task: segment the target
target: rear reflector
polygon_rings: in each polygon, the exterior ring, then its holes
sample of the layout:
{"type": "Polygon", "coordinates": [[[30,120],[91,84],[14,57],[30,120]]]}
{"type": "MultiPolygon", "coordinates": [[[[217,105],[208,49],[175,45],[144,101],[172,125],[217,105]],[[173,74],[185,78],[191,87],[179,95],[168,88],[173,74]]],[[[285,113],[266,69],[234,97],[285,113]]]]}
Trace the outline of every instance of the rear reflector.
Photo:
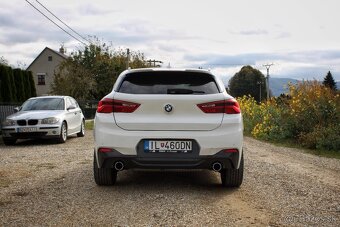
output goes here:
{"type": "Polygon", "coordinates": [[[131,113],[135,111],[140,105],[140,104],[124,101],[120,100],[116,100],[108,98],[105,98],[98,103],[97,112],[100,113],[131,113]]]}
{"type": "Polygon", "coordinates": [[[206,103],[198,104],[196,105],[205,113],[217,113],[234,114],[238,114],[242,111],[240,111],[240,107],[238,103],[235,99],[227,99],[229,100],[224,100],[206,103]]]}
{"type": "Polygon", "coordinates": [[[227,149],[223,150],[225,154],[226,153],[237,153],[238,151],[239,150],[234,148],[232,149],[227,149]]]}
{"type": "Polygon", "coordinates": [[[105,153],[112,152],[112,150],[113,149],[109,148],[102,147],[98,149],[98,152],[105,153]]]}

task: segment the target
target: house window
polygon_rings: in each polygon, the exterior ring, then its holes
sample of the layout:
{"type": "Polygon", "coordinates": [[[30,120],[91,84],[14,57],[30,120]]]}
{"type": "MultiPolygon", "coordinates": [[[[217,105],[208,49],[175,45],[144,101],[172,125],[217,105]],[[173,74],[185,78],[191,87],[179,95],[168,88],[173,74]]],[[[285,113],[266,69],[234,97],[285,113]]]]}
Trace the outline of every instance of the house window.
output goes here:
{"type": "Polygon", "coordinates": [[[48,56],[48,61],[52,61],[52,56],[48,56]]]}
{"type": "Polygon", "coordinates": [[[38,85],[45,85],[45,74],[37,74],[38,80],[38,85]]]}

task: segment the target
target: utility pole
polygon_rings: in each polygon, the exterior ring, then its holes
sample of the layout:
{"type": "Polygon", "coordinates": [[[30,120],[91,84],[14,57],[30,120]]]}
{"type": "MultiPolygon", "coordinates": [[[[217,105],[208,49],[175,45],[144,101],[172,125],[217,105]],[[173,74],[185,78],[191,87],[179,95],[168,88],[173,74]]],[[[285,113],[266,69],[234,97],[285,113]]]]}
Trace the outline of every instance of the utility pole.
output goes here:
{"type": "Polygon", "coordinates": [[[261,92],[263,81],[259,81],[256,83],[260,86],[259,95],[259,102],[263,101],[262,100],[262,96],[261,92]]]}
{"type": "Polygon", "coordinates": [[[130,53],[130,51],[128,47],[127,49],[127,54],[126,65],[126,69],[129,69],[130,53]]]}
{"type": "Polygon", "coordinates": [[[268,64],[265,64],[262,66],[266,67],[267,71],[267,76],[266,81],[267,83],[266,82],[267,94],[267,100],[269,100],[270,87],[269,86],[269,70],[272,65],[275,65],[272,63],[268,64]]]}

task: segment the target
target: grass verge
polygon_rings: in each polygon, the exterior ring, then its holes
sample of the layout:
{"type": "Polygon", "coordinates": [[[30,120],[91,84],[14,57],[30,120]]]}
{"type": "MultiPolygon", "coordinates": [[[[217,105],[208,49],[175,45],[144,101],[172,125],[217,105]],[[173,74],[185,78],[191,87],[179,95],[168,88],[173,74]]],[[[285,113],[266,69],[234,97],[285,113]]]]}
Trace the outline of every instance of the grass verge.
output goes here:
{"type": "Polygon", "coordinates": [[[298,149],[304,153],[307,153],[323,157],[331,158],[340,159],[340,152],[334,151],[323,150],[313,149],[308,149],[302,146],[291,140],[279,141],[260,140],[260,139],[252,137],[253,136],[245,135],[258,140],[263,141],[279,146],[283,147],[294,148],[298,149]]]}
{"type": "Polygon", "coordinates": [[[85,129],[88,130],[93,130],[94,126],[94,120],[86,120],[85,123],[85,129]]]}

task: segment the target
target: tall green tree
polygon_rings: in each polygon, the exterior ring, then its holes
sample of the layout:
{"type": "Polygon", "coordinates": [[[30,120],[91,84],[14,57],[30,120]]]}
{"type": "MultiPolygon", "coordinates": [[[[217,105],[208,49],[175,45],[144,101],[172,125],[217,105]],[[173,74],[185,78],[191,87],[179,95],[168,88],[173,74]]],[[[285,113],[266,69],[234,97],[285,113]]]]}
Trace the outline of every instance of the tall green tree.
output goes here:
{"type": "Polygon", "coordinates": [[[4,65],[8,66],[8,62],[2,55],[0,58],[0,65],[4,65]]]}
{"type": "Polygon", "coordinates": [[[84,100],[91,99],[91,92],[94,88],[94,79],[91,72],[81,65],[75,62],[71,57],[60,64],[58,72],[55,73],[54,81],[51,86],[52,94],[59,95],[67,95],[71,96],[75,98],[79,101],[80,100],[84,100]]]}
{"type": "Polygon", "coordinates": [[[18,68],[17,68],[13,70],[14,80],[16,88],[16,98],[18,102],[22,102],[25,101],[24,88],[23,81],[22,70],[18,68]]]}
{"type": "Polygon", "coordinates": [[[241,70],[234,75],[229,81],[229,92],[232,96],[236,97],[240,97],[246,95],[250,95],[253,97],[259,102],[265,98],[267,94],[266,86],[265,81],[265,77],[259,70],[255,69],[248,65],[241,68],[241,70]],[[261,93],[261,99],[260,96],[260,91],[261,93]]]}
{"type": "Polygon", "coordinates": [[[2,100],[4,102],[12,102],[13,99],[11,87],[11,81],[7,68],[7,66],[0,64],[0,75],[1,87],[0,91],[2,100]]]}
{"type": "Polygon", "coordinates": [[[17,93],[16,89],[14,76],[13,73],[13,69],[10,67],[6,67],[7,73],[8,73],[9,81],[9,89],[11,90],[12,96],[11,102],[17,102],[17,93]]]}
{"type": "Polygon", "coordinates": [[[37,95],[34,81],[32,72],[31,71],[27,71],[27,73],[29,81],[30,89],[31,93],[30,96],[32,97],[36,97],[37,95]]]}
{"type": "Polygon", "coordinates": [[[23,78],[24,90],[24,94],[25,100],[29,99],[31,96],[31,88],[29,80],[29,76],[27,71],[22,71],[23,78]]]}
{"type": "MultiPolygon", "coordinates": [[[[113,85],[120,73],[126,69],[127,55],[125,51],[120,49],[116,50],[106,44],[101,42],[97,39],[91,45],[87,46],[82,50],[72,53],[70,58],[66,59],[63,63],[60,64],[59,69],[55,72],[55,76],[51,88],[52,94],[69,95],[79,100],[87,100],[91,99],[98,100],[100,99],[112,90],[113,85]]],[[[146,67],[144,55],[138,52],[130,52],[130,67],[146,67]]]]}
{"type": "Polygon", "coordinates": [[[323,81],[323,85],[326,86],[335,91],[337,90],[336,84],[332,75],[330,71],[329,71],[325,77],[323,81]]]}

